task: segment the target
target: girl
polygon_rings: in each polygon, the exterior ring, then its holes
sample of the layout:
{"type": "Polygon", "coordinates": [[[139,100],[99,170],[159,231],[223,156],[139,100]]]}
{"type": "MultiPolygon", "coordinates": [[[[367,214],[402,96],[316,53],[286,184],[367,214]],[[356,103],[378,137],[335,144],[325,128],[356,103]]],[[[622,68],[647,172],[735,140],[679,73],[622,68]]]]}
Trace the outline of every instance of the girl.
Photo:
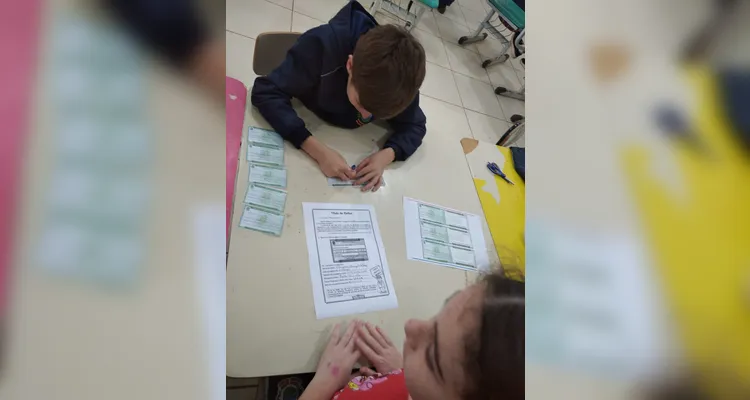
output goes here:
{"type": "Polygon", "coordinates": [[[490,274],[480,282],[452,295],[438,314],[428,321],[410,320],[405,325],[406,338],[403,348],[403,356],[381,329],[370,324],[357,321],[352,322],[342,336],[337,325],[321,358],[314,378],[299,400],[346,400],[355,399],[434,400],[447,399],[463,400],[524,399],[524,332],[525,314],[524,283],[508,279],[499,274],[490,274]],[[360,375],[350,379],[349,372],[361,355],[365,356],[378,373],[367,367],[360,368],[360,375]]]}

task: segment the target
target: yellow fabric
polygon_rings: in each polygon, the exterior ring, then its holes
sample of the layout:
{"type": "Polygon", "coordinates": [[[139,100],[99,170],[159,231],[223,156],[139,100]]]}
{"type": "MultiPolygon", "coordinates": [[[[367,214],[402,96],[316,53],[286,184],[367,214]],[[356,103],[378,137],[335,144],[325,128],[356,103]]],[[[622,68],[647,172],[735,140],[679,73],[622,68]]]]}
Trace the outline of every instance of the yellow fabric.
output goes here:
{"type": "Polygon", "coordinates": [[[499,202],[489,193],[482,189],[487,183],[484,179],[474,177],[474,182],[493,241],[502,265],[518,269],[525,274],[525,184],[513,167],[512,155],[509,148],[496,146],[497,150],[504,156],[505,161],[503,165],[497,164],[505,174],[516,185],[510,185],[498,176],[494,176],[495,183],[501,198],[499,202]]]}
{"type": "Polygon", "coordinates": [[[689,357],[706,379],[704,383],[720,398],[731,397],[728,379],[750,382],[750,184],[750,166],[724,114],[715,79],[708,70],[693,67],[688,70],[687,77],[701,103],[692,125],[708,149],[708,154],[697,154],[694,148],[675,144],[673,154],[685,193],[675,193],[651,173],[651,157],[648,150],[639,146],[632,146],[625,149],[622,155],[625,171],[645,228],[646,236],[670,310],[677,325],[677,333],[689,357]]]}

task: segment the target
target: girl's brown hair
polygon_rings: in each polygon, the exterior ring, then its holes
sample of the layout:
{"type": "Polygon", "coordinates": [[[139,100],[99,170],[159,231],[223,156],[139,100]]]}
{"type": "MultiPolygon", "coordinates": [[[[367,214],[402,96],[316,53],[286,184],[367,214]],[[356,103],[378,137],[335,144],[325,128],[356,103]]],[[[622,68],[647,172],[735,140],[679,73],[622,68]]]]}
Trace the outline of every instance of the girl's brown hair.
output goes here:
{"type": "Polygon", "coordinates": [[[466,357],[466,366],[467,386],[463,398],[469,400],[492,400],[499,399],[508,400],[525,399],[525,283],[519,278],[511,279],[499,272],[484,276],[482,280],[484,287],[484,297],[479,314],[479,330],[467,338],[466,357]]]}

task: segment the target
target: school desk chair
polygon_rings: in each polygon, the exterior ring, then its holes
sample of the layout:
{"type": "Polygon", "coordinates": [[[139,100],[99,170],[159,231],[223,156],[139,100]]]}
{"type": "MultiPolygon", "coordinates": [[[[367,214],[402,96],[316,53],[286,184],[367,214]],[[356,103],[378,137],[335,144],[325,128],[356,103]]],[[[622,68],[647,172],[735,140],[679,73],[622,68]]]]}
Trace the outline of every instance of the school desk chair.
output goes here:
{"type": "MultiPolygon", "coordinates": [[[[466,45],[485,40],[489,36],[486,30],[502,42],[503,47],[499,55],[491,59],[485,59],[480,66],[487,68],[492,65],[505,62],[512,56],[508,53],[512,44],[514,48],[514,58],[525,54],[525,0],[488,0],[491,9],[472,35],[459,38],[458,45],[466,45]],[[501,24],[512,33],[512,43],[497,29],[501,24]],[[492,22],[496,15],[498,22],[492,22]]],[[[518,92],[501,86],[494,90],[497,95],[516,99],[525,102],[525,83],[518,92]]]]}
{"type": "Polygon", "coordinates": [[[286,57],[288,51],[295,43],[302,33],[290,32],[268,32],[259,34],[256,39],[253,58],[253,70],[256,75],[261,76],[267,75],[280,65],[286,57]]]}
{"type": "Polygon", "coordinates": [[[459,38],[458,45],[466,45],[484,40],[488,37],[488,33],[482,31],[486,30],[502,42],[504,47],[500,55],[492,59],[483,60],[482,67],[486,68],[494,64],[507,61],[510,57],[508,53],[511,43],[497,28],[501,24],[513,33],[513,39],[516,50],[515,56],[525,53],[525,45],[524,41],[525,33],[525,15],[524,6],[525,2],[521,0],[487,0],[491,8],[486,17],[472,35],[459,38]],[[491,21],[494,19],[496,14],[500,24],[494,25],[491,21]]]}
{"type": "Polygon", "coordinates": [[[404,24],[404,28],[409,32],[417,25],[425,11],[439,8],[439,0],[373,0],[368,10],[372,16],[381,11],[390,16],[395,18],[404,24]]]}

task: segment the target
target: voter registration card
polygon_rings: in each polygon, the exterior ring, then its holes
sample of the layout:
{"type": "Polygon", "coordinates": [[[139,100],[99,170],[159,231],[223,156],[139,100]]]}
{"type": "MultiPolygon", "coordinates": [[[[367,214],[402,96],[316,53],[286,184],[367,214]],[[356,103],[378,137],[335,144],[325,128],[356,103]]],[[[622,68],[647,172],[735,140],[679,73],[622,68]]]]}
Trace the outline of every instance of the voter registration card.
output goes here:
{"type": "MultiPolygon", "coordinates": [[[[334,187],[361,187],[366,185],[367,183],[359,185],[356,184],[356,180],[341,180],[338,178],[332,177],[327,179],[328,185],[334,187]]],[[[384,178],[381,182],[381,187],[385,187],[386,185],[384,178]]]]}
{"type": "Polygon", "coordinates": [[[284,166],[284,153],[283,148],[277,148],[259,144],[253,144],[248,147],[247,156],[247,160],[254,163],[259,163],[280,166],[284,166]]]}
{"type": "Polygon", "coordinates": [[[281,213],[283,213],[287,194],[285,191],[274,188],[251,183],[248,188],[245,198],[245,203],[246,203],[268,209],[281,213]]]}
{"type": "Polygon", "coordinates": [[[240,227],[272,234],[280,237],[284,222],[284,218],[283,214],[278,214],[256,208],[251,205],[246,204],[239,223],[240,227]]]}
{"type": "Polygon", "coordinates": [[[284,167],[262,165],[260,164],[251,163],[249,167],[249,182],[262,184],[284,188],[286,188],[287,178],[287,173],[284,167]]]}
{"type": "Polygon", "coordinates": [[[283,148],[283,139],[278,133],[271,131],[250,126],[248,130],[248,144],[251,145],[254,143],[279,148],[283,148]]]}

